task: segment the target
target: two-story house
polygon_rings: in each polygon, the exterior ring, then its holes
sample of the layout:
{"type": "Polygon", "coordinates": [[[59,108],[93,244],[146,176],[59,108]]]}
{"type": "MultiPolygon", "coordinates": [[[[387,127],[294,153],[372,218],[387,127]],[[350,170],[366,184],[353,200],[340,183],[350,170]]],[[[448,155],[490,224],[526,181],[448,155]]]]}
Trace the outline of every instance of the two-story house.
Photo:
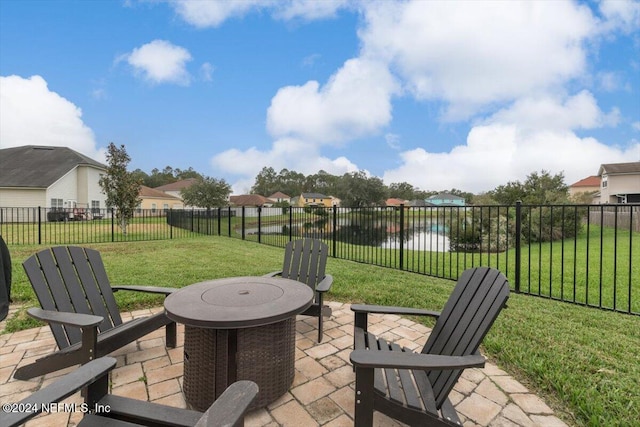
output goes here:
{"type": "Polygon", "coordinates": [[[600,189],[600,204],[635,203],[640,203],[640,162],[631,162],[629,163],[624,163],[602,164],[599,169],[598,176],[601,180],[600,189]]]}
{"type": "Polygon", "coordinates": [[[292,201],[294,206],[302,207],[309,206],[332,207],[333,203],[332,197],[328,196],[318,193],[303,193],[299,196],[295,197],[292,201]]]}
{"type": "Polygon", "coordinates": [[[29,145],[24,146],[0,149],[0,207],[23,208],[41,207],[70,212],[97,213],[106,207],[106,197],[99,184],[100,177],[107,173],[107,166],[67,147],[61,147],[29,145]]]}

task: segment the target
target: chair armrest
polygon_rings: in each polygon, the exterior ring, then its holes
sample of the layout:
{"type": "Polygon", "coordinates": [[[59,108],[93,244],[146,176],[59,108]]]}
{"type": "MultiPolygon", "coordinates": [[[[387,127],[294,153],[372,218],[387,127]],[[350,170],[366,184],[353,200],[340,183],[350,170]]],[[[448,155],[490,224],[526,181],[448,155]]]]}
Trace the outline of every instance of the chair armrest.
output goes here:
{"type": "Polygon", "coordinates": [[[282,271],[276,271],[263,275],[263,277],[274,277],[282,274],[282,271]]]}
{"type": "Polygon", "coordinates": [[[107,374],[116,364],[116,359],[111,357],[102,357],[81,366],[38,391],[35,392],[28,397],[16,403],[16,409],[20,408],[20,411],[13,411],[6,413],[3,410],[0,414],[0,425],[10,427],[16,427],[24,423],[31,418],[43,411],[43,404],[56,403],[72,395],[79,390],[93,383],[99,378],[107,374]]]}
{"type": "Polygon", "coordinates": [[[353,350],[350,355],[350,360],[355,367],[372,368],[418,369],[423,370],[449,370],[476,367],[484,367],[485,363],[485,358],[481,355],[477,354],[465,356],[451,356],[427,354],[407,352],[389,352],[365,350],[353,350]]]}
{"type": "Polygon", "coordinates": [[[177,288],[165,287],[144,286],[126,285],[111,286],[114,293],[120,290],[124,290],[140,292],[153,293],[168,295],[178,290],[177,288]]]}
{"type": "Polygon", "coordinates": [[[252,402],[254,401],[258,393],[258,388],[257,384],[251,381],[237,381],[230,385],[223,393],[209,408],[203,415],[198,422],[195,427],[237,426],[239,420],[243,418],[252,402]]]}
{"type": "Polygon", "coordinates": [[[318,292],[325,292],[329,291],[331,287],[333,282],[333,278],[332,275],[325,275],[321,282],[317,285],[316,290],[318,292]]]}
{"type": "Polygon", "coordinates": [[[48,310],[43,310],[39,308],[33,307],[27,310],[27,313],[31,316],[39,320],[49,323],[56,323],[83,328],[96,326],[104,320],[102,316],[91,315],[78,313],[61,312],[48,310]]]}
{"type": "Polygon", "coordinates": [[[408,315],[412,315],[438,317],[440,316],[440,312],[415,308],[370,305],[355,304],[351,306],[351,310],[357,313],[365,313],[388,314],[408,315]]]}

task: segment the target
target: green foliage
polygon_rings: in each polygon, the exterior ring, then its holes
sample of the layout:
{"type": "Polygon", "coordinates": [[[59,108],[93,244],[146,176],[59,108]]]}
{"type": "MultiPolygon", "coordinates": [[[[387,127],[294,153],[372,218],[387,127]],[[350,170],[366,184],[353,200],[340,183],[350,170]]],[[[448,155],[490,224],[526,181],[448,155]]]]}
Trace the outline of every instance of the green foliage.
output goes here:
{"type": "Polygon", "coordinates": [[[354,208],[359,207],[376,206],[383,206],[388,194],[387,189],[382,180],[376,177],[370,177],[363,171],[344,174],[340,182],[340,191],[338,197],[342,199],[342,205],[354,208]]]}
{"type": "Polygon", "coordinates": [[[181,196],[186,205],[194,206],[209,209],[215,207],[222,207],[228,205],[228,197],[231,192],[231,186],[223,179],[218,179],[210,177],[206,177],[199,180],[192,185],[186,188],[181,191],[181,196]]]}
{"type": "Polygon", "coordinates": [[[118,148],[114,143],[110,143],[108,147],[106,158],[108,163],[107,174],[102,176],[99,181],[99,184],[107,198],[106,202],[108,206],[115,208],[115,214],[123,234],[127,234],[127,226],[140,202],[139,197],[141,182],[134,174],[127,171],[127,166],[130,162],[130,158],[127,153],[123,144],[118,148]]]}
{"type": "Polygon", "coordinates": [[[499,187],[488,193],[498,204],[509,205],[515,204],[515,202],[520,201],[524,204],[535,205],[568,203],[568,187],[564,182],[564,176],[562,172],[552,176],[548,171],[543,170],[539,173],[535,171],[528,175],[524,183],[517,181],[513,181],[499,187]]]}

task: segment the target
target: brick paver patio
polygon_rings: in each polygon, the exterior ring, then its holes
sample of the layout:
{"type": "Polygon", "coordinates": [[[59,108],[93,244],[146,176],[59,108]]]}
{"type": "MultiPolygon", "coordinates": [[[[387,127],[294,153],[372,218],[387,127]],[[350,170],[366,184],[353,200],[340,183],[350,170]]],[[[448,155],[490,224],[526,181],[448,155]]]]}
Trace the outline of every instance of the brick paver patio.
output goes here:
{"type": "MultiPolygon", "coordinates": [[[[348,304],[330,303],[334,315],[325,321],[325,339],[320,345],[317,341],[316,318],[299,316],[297,321],[296,352],[296,375],[290,391],[266,408],[254,411],[247,416],[245,425],[249,427],[305,426],[321,426],[336,427],[353,425],[354,389],[355,377],[349,362],[349,354],[352,348],[353,315],[348,304]]],[[[466,426],[566,426],[545,402],[494,364],[487,363],[484,369],[467,369],[452,392],[451,398],[466,426]]],[[[118,358],[118,364],[111,374],[112,393],[179,407],[186,407],[182,391],[183,357],[183,326],[178,325],[178,348],[166,349],[164,345],[164,330],[157,331],[111,354],[118,358]]],[[[0,336],[0,402],[5,403],[19,401],[73,368],[25,381],[13,380],[14,368],[53,350],[56,345],[47,326],[0,336]]],[[[370,331],[410,348],[420,348],[424,343],[430,329],[395,315],[370,315],[370,331]]],[[[27,423],[28,427],[59,425],[74,426],[81,417],[81,413],[60,412],[41,415],[27,423]]],[[[389,427],[403,425],[375,412],[374,425],[389,427]]],[[[124,320],[162,310],[158,309],[123,313],[124,320]]],[[[64,401],[78,403],[82,401],[78,393],[64,401]]],[[[0,330],[4,330],[4,324],[0,322],[0,330]]]]}

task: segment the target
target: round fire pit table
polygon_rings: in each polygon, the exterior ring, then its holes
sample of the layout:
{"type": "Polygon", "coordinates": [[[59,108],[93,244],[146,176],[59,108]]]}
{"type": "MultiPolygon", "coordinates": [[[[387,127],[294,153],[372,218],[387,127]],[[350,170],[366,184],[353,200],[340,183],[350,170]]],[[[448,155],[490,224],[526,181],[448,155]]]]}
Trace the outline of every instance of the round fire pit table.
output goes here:
{"type": "Polygon", "coordinates": [[[259,385],[259,394],[251,409],[263,407],[276,400],[289,389],[294,378],[295,344],[295,317],[311,305],[314,291],[304,283],[282,278],[249,276],[226,278],[197,283],[181,289],[169,295],[163,302],[167,316],[176,322],[185,324],[184,367],[183,387],[187,403],[196,410],[205,411],[224,391],[229,385],[238,380],[251,380],[259,385]]]}

